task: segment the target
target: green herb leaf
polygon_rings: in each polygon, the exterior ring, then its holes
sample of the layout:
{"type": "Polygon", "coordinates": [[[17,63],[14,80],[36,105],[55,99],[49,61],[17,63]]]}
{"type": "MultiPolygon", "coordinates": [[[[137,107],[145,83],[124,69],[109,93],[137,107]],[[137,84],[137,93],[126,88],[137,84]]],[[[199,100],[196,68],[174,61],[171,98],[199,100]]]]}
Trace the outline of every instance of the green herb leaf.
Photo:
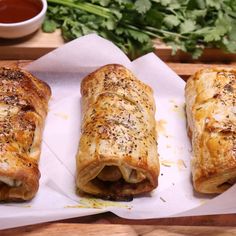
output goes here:
{"type": "Polygon", "coordinates": [[[173,15],[168,15],[164,18],[164,22],[167,27],[171,29],[174,27],[179,25],[180,23],[180,21],[177,16],[173,15]]]}
{"type": "Polygon", "coordinates": [[[133,59],[153,49],[153,43],[152,39],[158,38],[173,48],[173,54],[180,50],[191,53],[193,58],[198,58],[201,54],[205,47],[216,47],[232,53],[236,53],[236,0],[128,0],[47,0],[48,4],[47,16],[42,27],[43,31],[48,32],[52,32],[59,27],[65,40],[70,40],[93,32],[112,41],[133,59]]]}
{"type": "Polygon", "coordinates": [[[188,33],[194,31],[196,29],[196,25],[194,21],[189,19],[187,20],[185,20],[180,26],[180,32],[183,33],[188,33]]]}
{"type": "Polygon", "coordinates": [[[151,5],[152,5],[150,0],[136,0],[134,6],[135,10],[138,10],[136,11],[142,14],[146,13],[149,9],[150,11],[151,5]]]}
{"type": "Polygon", "coordinates": [[[53,20],[46,19],[43,23],[42,27],[43,31],[47,33],[51,33],[55,31],[57,27],[57,25],[55,21],[53,20]]]}

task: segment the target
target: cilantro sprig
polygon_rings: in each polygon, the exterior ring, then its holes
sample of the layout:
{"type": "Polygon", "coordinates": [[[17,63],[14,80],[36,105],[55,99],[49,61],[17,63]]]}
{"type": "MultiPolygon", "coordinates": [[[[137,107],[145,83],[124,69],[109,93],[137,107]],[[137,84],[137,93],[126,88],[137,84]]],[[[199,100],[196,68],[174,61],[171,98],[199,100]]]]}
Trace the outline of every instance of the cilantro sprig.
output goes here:
{"type": "Polygon", "coordinates": [[[193,58],[198,58],[205,47],[212,47],[219,48],[232,53],[236,53],[236,0],[87,0],[48,0],[48,10],[46,19],[43,25],[44,32],[52,32],[59,28],[62,30],[62,35],[66,41],[91,33],[95,33],[114,42],[118,46],[133,59],[143,54],[153,50],[153,43],[152,39],[158,38],[173,48],[173,54],[179,49],[186,52],[190,52],[193,58]]]}

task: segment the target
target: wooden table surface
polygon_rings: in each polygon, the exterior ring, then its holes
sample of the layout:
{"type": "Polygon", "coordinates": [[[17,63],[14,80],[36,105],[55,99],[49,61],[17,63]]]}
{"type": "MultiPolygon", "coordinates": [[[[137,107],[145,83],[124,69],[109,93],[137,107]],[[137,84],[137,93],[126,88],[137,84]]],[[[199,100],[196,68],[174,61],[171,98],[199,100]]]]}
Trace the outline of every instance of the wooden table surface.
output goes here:
{"type": "MultiPolygon", "coordinates": [[[[31,35],[24,38],[11,40],[5,39],[0,39],[0,58],[6,60],[19,59],[26,59],[30,60],[35,59],[64,44],[60,31],[58,30],[51,34],[44,33],[40,30],[35,33],[31,35]]],[[[172,55],[171,47],[167,46],[163,43],[158,40],[154,40],[155,53],[164,61],[179,62],[194,62],[191,58],[190,54],[185,53],[178,51],[176,55],[172,55]]],[[[226,53],[221,50],[217,49],[210,48],[205,50],[202,56],[199,60],[205,63],[211,63],[214,61],[225,63],[236,61],[236,54],[226,53]]]]}
{"type": "MultiPolygon", "coordinates": [[[[166,62],[167,65],[176,72],[179,76],[185,80],[187,80],[189,76],[190,76],[197,71],[202,68],[217,67],[236,67],[236,62],[232,61],[225,64],[221,63],[182,63],[166,62]]],[[[30,63],[33,60],[1,60],[1,55],[0,57],[0,66],[15,66],[22,67],[30,63]]]]}
{"type": "MultiPolygon", "coordinates": [[[[20,235],[66,235],[107,235],[143,235],[148,236],[161,234],[159,235],[236,235],[236,214],[219,215],[211,216],[202,216],[158,219],[142,220],[129,220],[118,217],[111,213],[104,213],[96,215],[70,219],[60,221],[10,229],[0,231],[0,236],[11,235],[17,236],[20,235]]],[[[58,31],[51,36],[40,32],[22,40],[0,40],[0,66],[17,66],[21,67],[29,63],[33,60],[64,44],[58,31]]],[[[225,54],[216,50],[207,51],[201,61],[196,62],[189,60],[189,56],[179,54],[172,58],[170,48],[157,42],[157,50],[161,56],[173,70],[185,80],[197,70],[204,67],[217,67],[221,66],[225,67],[236,67],[236,54],[225,54]]]]}

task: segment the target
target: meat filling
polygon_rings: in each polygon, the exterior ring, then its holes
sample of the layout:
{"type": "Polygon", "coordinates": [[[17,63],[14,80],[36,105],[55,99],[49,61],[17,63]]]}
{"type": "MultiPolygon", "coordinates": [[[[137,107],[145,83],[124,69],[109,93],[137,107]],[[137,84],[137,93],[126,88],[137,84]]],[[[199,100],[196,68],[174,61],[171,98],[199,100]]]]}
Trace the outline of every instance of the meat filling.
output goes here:
{"type": "Polygon", "coordinates": [[[13,179],[8,177],[2,176],[0,176],[0,186],[3,185],[7,185],[11,187],[18,187],[22,185],[22,182],[18,180],[13,179]]]}

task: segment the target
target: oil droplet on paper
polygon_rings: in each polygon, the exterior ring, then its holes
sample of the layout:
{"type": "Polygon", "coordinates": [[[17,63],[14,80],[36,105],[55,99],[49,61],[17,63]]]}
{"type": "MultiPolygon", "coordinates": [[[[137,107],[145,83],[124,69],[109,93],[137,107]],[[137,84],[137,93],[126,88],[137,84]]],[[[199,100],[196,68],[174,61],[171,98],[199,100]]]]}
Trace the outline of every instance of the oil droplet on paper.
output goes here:
{"type": "Polygon", "coordinates": [[[64,207],[67,208],[91,208],[93,207],[89,207],[82,205],[78,205],[80,204],[76,205],[69,205],[64,207]]]}
{"type": "Polygon", "coordinates": [[[68,120],[69,118],[69,116],[67,114],[63,113],[53,113],[54,115],[61,118],[65,120],[68,120]]]}
{"type": "Polygon", "coordinates": [[[64,207],[67,208],[91,208],[100,209],[104,208],[111,207],[125,208],[131,210],[132,208],[132,206],[129,206],[129,205],[117,202],[106,201],[98,199],[89,198],[87,199],[81,199],[79,204],[77,205],[71,205],[64,207]]]}
{"type": "Polygon", "coordinates": [[[167,122],[165,120],[161,119],[161,120],[156,121],[156,129],[158,134],[163,133],[161,134],[166,134],[166,126],[167,122]]]}
{"type": "Polygon", "coordinates": [[[170,167],[175,164],[175,162],[170,160],[162,160],[160,161],[161,165],[168,167],[170,167]]]}
{"type": "Polygon", "coordinates": [[[92,198],[90,199],[82,199],[81,198],[80,203],[87,205],[88,203],[88,205],[92,204],[91,205],[96,207],[96,208],[113,207],[117,207],[126,208],[130,206],[127,205],[122,203],[116,202],[106,201],[98,199],[94,199],[92,198]]]}
{"type": "Polygon", "coordinates": [[[164,160],[160,160],[161,165],[162,165],[166,167],[170,167],[174,165],[176,166],[177,164],[178,169],[181,171],[187,168],[187,166],[185,162],[183,161],[185,160],[179,159],[177,161],[173,161],[165,159],[164,160]]]}
{"type": "Polygon", "coordinates": [[[181,171],[187,168],[187,166],[184,161],[185,160],[179,159],[178,158],[177,164],[179,171],[181,171]]]}
{"type": "Polygon", "coordinates": [[[200,205],[205,205],[203,204],[207,203],[208,200],[206,199],[200,199],[199,201],[200,205]]]}
{"type": "Polygon", "coordinates": [[[25,205],[21,207],[25,208],[31,208],[33,206],[29,205],[25,205]]]}
{"type": "Polygon", "coordinates": [[[170,100],[171,105],[172,103],[172,109],[170,110],[178,114],[180,117],[185,119],[186,115],[185,114],[185,103],[181,104],[179,104],[173,100],[170,100]]]}
{"type": "Polygon", "coordinates": [[[17,207],[24,208],[30,208],[33,206],[29,205],[19,205],[11,204],[7,204],[7,206],[17,207]]]}

